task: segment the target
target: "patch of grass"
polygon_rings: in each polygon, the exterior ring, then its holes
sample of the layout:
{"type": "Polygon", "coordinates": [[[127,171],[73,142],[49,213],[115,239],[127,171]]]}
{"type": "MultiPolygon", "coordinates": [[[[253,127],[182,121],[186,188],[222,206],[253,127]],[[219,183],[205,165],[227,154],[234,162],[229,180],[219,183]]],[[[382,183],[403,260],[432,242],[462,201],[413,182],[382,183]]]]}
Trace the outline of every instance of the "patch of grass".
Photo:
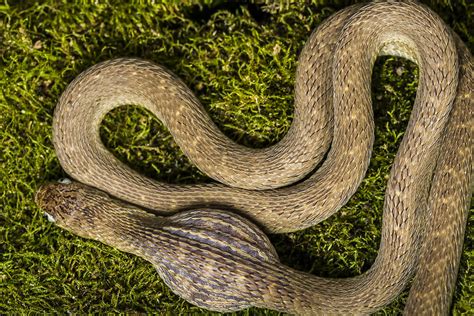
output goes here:
{"type": "MultiPolygon", "coordinates": [[[[0,222],[0,313],[25,312],[168,312],[173,313],[206,312],[179,299],[164,285],[151,265],[141,259],[95,242],[79,238],[48,223],[33,202],[33,195],[38,184],[65,176],[56,158],[51,141],[51,123],[54,106],[67,84],[82,71],[99,61],[122,56],[142,57],[167,66],[187,83],[200,99],[214,120],[228,136],[245,145],[260,147],[277,142],[289,128],[292,116],[293,88],[297,57],[312,29],[332,13],[354,1],[317,1],[311,5],[274,3],[227,4],[223,1],[214,1],[126,5],[119,1],[73,4],[69,1],[38,1],[4,2],[0,7],[3,17],[0,21],[1,39],[0,150],[0,222]]],[[[386,58],[378,61],[374,76],[373,96],[376,119],[376,143],[369,172],[358,192],[340,212],[325,222],[301,232],[271,237],[283,261],[290,266],[322,276],[343,277],[356,275],[368,269],[375,257],[379,243],[383,197],[388,171],[409,116],[416,88],[416,67],[400,59],[386,58]]],[[[123,107],[108,114],[100,132],[106,145],[122,160],[153,178],[173,182],[209,181],[181,153],[167,131],[156,118],[135,107],[123,107]]],[[[426,0],[427,4],[461,35],[472,51],[474,44],[473,6],[465,1],[446,0],[442,5],[434,0],[426,0]]],[[[471,214],[453,306],[453,314],[472,313],[473,218],[471,214]]],[[[379,314],[400,314],[405,298],[405,294],[379,314]]],[[[237,315],[273,315],[278,313],[251,308],[237,315]]]]}

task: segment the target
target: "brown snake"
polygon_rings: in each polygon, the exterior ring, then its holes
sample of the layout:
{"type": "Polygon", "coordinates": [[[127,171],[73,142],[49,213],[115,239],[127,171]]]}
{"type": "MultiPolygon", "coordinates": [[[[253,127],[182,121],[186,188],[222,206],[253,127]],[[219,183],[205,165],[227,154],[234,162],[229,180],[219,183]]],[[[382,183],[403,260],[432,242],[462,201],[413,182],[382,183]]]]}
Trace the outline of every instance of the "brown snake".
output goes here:
{"type": "Polygon", "coordinates": [[[458,268],[472,187],[473,127],[473,58],[466,47],[434,12],[412,1],[377,1],[347,8],[328,19],[311,35],[300,56],[296,79],[294,120],[288,133],[278,144],[262,149],[247,148],[235,143],[223,135],[185,84],[162,66],[138,59],[118,59],[104,62],[85,71],[71,83],[61,97],[54,114],[53,142],[63,169],[78,182],[45,184],[37,193],[36,202],[61,227],[87,238],[91,238],[142,257],[153,264],[166,284],[176,293],[197,306],[218,311],[233,311],[254,306],[301,314],[368,314],[389,303],[414,279],[405,310],[407,314],[448,314],[458,268]],[[371,101],[371,73],[376,56],[388,54],[404,57],[416,62],[420,70],[418,91],[410,121],[392,167],[386,191],[380,248],[373,266],[362,275],[344,279],[322,278],[294,270],[281,264],[273,247],[258,226],[268,232],[290,232],[311,226],[331,216],[353,195],[364,176],[370,159],[374,135],[371,101]],[[117,160],[103,145],[99,136],[99,126],[104,116],[114,108],[125,104],[139,104],[154,113],[168,128],[181,149],[198,168],[220,183],[185,185],[159,183],[139,174],[117,160]],[[320,169],[305,178],[328,153],[320,169]],[[145,211],[138,206],[164,214],[177,214],[165,217],[145,211]]]}

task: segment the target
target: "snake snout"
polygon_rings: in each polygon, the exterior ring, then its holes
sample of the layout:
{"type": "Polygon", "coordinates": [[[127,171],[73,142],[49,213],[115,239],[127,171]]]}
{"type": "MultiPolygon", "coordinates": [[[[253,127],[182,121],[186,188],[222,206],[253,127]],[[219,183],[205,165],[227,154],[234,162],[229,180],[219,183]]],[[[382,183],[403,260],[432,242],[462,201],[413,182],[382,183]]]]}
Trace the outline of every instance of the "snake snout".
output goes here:
{"type": "Polygon", "coordinates": [[[61,217],[58,211],[61,205],[65,201],[61,199],[61,192],[58,187],[55,183],[48,183],[41,186],[38,190],[35,195],[35,202],[41,209],[45,214],[47,218],[50,222],[55,222],[61,217]]]}

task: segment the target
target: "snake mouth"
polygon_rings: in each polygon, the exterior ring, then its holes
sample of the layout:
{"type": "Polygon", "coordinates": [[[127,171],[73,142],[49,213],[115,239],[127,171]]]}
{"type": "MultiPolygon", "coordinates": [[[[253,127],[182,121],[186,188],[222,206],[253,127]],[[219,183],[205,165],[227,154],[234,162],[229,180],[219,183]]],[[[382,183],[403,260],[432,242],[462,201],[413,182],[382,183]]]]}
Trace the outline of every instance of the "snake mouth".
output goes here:
{"type": "Polygon", "coordinates": [[[47,190],[48,184],[42,184],[36,192],[34,198],[35,204],[42,209],[45,203],[45,194],[47,190]]]}
{"type": "Polygon", "coordinates": [[[35,194],[34,199],[35,202],[38,207],[42,210],[44,215],[47,219],[50,222],[55,224],[56,220],[54,216],[46,211],[47,207],[47,203],[46,202],[48,198],[47,197],[48,193],[47,195],[49,184],[45,184],[40,186],[40,187],[35,194]]]}
{"type": "Polygon", "coordinates": [[[52,213],[50,211],[50,207],[49,207],[51,200],[51,195],[52,183],[47,183],[40,186],[35,195],[34,200],[37,206],[41,209],[48,220],[50,222],[56,222],[56,220],[52,213]]]}

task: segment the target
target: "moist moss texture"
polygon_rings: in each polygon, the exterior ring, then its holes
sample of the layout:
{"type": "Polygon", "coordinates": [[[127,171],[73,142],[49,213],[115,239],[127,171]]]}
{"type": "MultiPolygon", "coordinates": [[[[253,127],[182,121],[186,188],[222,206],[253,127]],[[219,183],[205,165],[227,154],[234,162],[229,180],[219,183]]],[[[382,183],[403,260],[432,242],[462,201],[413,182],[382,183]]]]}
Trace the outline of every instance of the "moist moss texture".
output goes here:
{"type": "MultiPolygon", "coordinates": [[[[235,2],[215,1],[164,2],[124,4],[120,1],[7,1],[0,2],[0,92],[0,314],[35,313],[141,312],[163,314],[193,313],[214,314],[193,306],[176,296],[165,286],[152,266],[144,260],[96,242],[75,236],[48,222],[33,201],[35,189],[42,183],[66,176],[56,157],[51,140],[51,126],[54,107],[65,87],[82,71],[101,61],[117,57],[139,57],[165,65],[185,81],[200,99],[214,121],[229,137],[242,144],[255,147],[267,146],[280,140],[291,124],[293,109],[293,89],[298,55],[312,30],[334,12],[357,1],[320,0],[288,4],[282,1],[235,2]]],[[[270,236],[283,262],[291,267],[323,277],[351,277],[366,271],[374,261],[379,243],[384,192],[391,164],[408,121],[416,92],[418,68],[414,65],[399,58],[379,58],[373,74],[373,96],[376,121],[376,141],[370,168],[359,190],[342,210],[323,223],[300,232],[270,236]]],[[[166,129],[157,118],[136,106],[126,106],[108,114],[101,128],[101,137],[108,148],[120,159],[151,178],[174,183],[197,183],[211,180],[197,170],[181,152],[166,129]]],[[[471,211],[452,308],[453,315],[473,314],[474,287],[473,214],[471,211]]],[[[467,0],[424,0],[426,4],[460,35],[472,51],[474,44],[474,4],[467,0]]],[[[407,297],[405,293],[377,315],[400,315],[407,297]]],[[[253,308],[235,315],[278,315],[276,312],[253,308]]]]}

